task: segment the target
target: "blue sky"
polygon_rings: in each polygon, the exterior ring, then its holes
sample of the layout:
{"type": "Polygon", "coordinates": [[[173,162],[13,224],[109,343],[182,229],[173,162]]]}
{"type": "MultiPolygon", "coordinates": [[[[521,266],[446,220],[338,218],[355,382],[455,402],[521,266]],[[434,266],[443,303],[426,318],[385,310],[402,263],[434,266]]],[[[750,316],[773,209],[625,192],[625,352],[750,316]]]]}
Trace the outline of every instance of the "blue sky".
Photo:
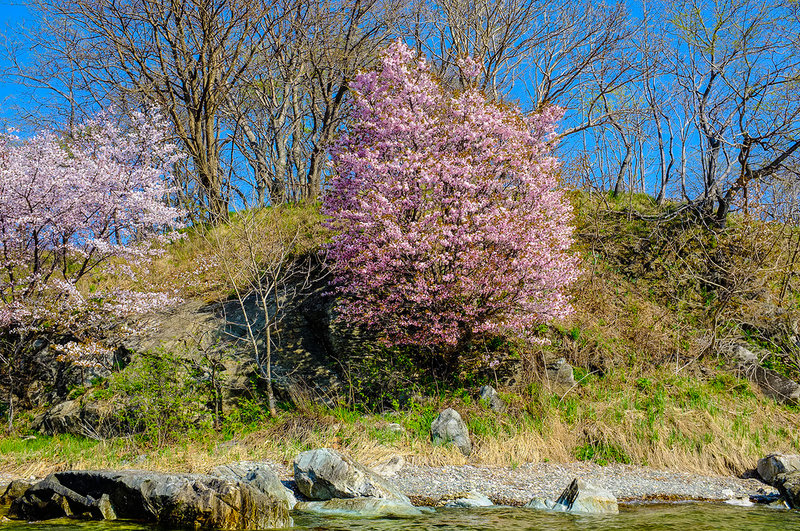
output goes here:
{"type": "MultiPolygon", "coordinates": [[[[13,27],[21,23],[25,22],[26,18],[30,16],[23,2],[15,2],[12,0],[0,0],[0,31],[4,34],[8,34],[13,31],[13,27]]],[[[0,79],[0,102],[5,103],[7,98],[17,92],[19,87],[11,83],[4,79],[0,79]]],[[[7,66],[7,58],[3,55],[0,59],[0,69],[7,66]]]]}

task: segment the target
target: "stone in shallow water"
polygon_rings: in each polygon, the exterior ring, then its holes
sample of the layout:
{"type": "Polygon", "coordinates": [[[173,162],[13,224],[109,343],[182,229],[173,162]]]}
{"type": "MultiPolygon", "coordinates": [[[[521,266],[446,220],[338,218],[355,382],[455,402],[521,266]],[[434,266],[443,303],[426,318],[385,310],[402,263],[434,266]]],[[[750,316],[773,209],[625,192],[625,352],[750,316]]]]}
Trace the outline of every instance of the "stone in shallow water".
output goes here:
{"type": "MultiPolygon", "coordinates": [[[[251,483],[228,477],[194,474],[168,474],[140,471],[66,471],[52,474],[26,491],[24,495],[13,502],[7,515],[11,518],[37,520],[65,517],[89,518],[98,520],[120,518],[152,522],[171,527],[205,528],[228,530],[285,527],[292,526],[287,499],[282,491],[276,495],[260,490],[257,482],[251,483]]],[[[261,471],[266,476],[271,472],[261,471]]]]}
{"type": "Polygon", "coordinates": [[[774,479],[774,485],[778,490],[790,507],[794,509],[800,509],[800,472],[780,473],[774,479]]]}
{"type": "Polygon", "coordinates": [[[22,479],[14,479],[7,487],[2,496],[0,496],[0,505],[7,505],[23,495],[35,482],[33,481],[22,479]]]}
{"type": "Polygon", "coordinates": [[[290,511],[297,502],[294,494],[289,488],[285,487],[267,463],[263,463],[250,461],[242,461],[240,462],[217,466],[208,473],[213,476],[224,477],[230,477],[235,479],[252,485],[262,492],[265,492],[278,499],[285,497],[290,511]]]}
{"type": "Polygon", "coordinates": [[[538,498],[532,499],[525,507],[543,510],[549,510],[561,512],[588,514],[615,514],[619,512],[617,499],[610,491],[587,483],[580,479],[575,478],[555,502],[538,498]]]}
{"type": "Polygon", "coordinates": [[[336,498],[324,501],[298,502],[295,507],[295,511],[324,515],[334,515],[369,518],[418,516],[422,514],[421,510],[408,503],[395,499],[384,499],[369,497],[346,498],[336,498]]]}
{"type": "Polygon", "coordinates": [[[294,478],[300,492],[312,500],[325,500],[336,498],[368,497],[399,500],[405,503],[410,503],[408,498],[392,483],[365,466],[331,449],[323,448],[300,453],[294,461],[294,478]]]}
{"type": "Polygon", "coordinates": [[[494,505],[492,501],[485,495],[477,491],[471,491],[464,496],[448,501],[445,505],[445,507],[452,508],[462,508],[485,507],[490,507],[494,505]]]}

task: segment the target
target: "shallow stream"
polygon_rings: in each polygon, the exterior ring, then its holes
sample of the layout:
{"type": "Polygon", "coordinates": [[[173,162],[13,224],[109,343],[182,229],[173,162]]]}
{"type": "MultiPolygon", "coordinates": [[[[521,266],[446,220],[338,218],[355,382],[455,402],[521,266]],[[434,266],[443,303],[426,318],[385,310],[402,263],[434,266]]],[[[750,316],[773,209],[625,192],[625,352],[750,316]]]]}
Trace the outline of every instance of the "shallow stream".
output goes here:
{"type": "MultiPolygon", "coordinates": [[[[669,504],[646,504],[621,506],[619,515],[599,516],[579,516],[517,508],[457,509],[440,509],[434,513],[412,518],[392,519],[357,519],[295,515],[295,529],[320,531],[331,530],[394,530],[436,531],[451,530],[540,530],[544,531],[567,530],[688,530],[692,531],[715,530],[781,530],[800,529],[800,511],[781,510],[759,506],[746,508],[714,503],[673,503],[669,504]]],[[[9,522],[0,523],[0,528],[16,531],[131,531],[165,529],[135,523],[111,522],[87,522],[71,520],[59,520],[39,523],[9,522]]]]}

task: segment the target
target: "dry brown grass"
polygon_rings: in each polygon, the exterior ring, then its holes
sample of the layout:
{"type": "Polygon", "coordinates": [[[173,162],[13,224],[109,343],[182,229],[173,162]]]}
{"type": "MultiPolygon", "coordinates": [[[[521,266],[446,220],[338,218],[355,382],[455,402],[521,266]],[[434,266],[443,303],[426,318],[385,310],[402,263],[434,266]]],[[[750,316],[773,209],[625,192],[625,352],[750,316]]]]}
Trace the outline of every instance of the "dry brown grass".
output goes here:
{"type": "Polygon", "coordinates": [[[56,470],[92,468],[139,468],[164,471],[205,472],[216,465],[243,460],[270,460],[289,467],[297,454],[307,449],[323,447],[337,448],[369,466],[384,462],[394,455],[402,455],[411,465],[452,465],[515,466],[530,462],[571,462],[582,456],[601,463],[619,461],[658,468],[708,474],[739,475],[755,466],[757,459],[771,452],[800,452],[800,414],[751,391],[744,382],[724,379],[732,389],[716,388],[716,376],[710,376],[704,384],[689,378],[671,378],[668,370],[661,369],[647,373],[620,374],[589,380],[576,396],[539,389],[534,396],[508,396],[513,405],[507,414],[496,414],[477,403],[438,403],[433,409],[455,404],[473,431],[473,453],[467,458],[454,448],[431,445],[427,432],[418,432],[420,412],[379,415],[360,415],[340,410],[285,413],[258,429],[227,438],[212,431],[187,438],[185,443],[165,448],[148,448],[130,439],[115,439],[96,443],[60,437],[39,444],[0,439],[0,471],[22,476],[41,476],[56,470]],[[403,435],[393,435],[384,428],[390,422],[398,422],[407,428],[403,435]],[[640,383],[645,379],[654,383],[646,389],[640,383]],[[695,403],[687,403],[687,396],[695,397],[695,403]],[[595,455],[585,453],[593,447],[595,455]]]}

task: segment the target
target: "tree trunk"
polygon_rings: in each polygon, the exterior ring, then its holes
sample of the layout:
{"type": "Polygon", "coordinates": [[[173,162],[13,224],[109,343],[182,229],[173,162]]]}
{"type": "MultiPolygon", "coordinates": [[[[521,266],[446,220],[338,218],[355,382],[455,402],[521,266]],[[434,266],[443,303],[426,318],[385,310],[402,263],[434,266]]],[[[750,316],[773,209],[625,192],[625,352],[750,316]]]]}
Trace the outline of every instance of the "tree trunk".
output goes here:
{"type": "Polygon", "coordinates": [[[623,193],[624,189],[625,176],[631,163],[632,151],[630,143],[625,143],[626,153],[622,163],[620,167],[613,193],[613,197],[617,198],[623,193]]]}
{"type": "Polygon", "coordinates": [[[267,393],[268,409],[271,417],[276,417],[277,415],[275,400],[272,382],[271,369],[271,343],[272,345],[271,332],[268,325],[266,328],[266,377],[267,393]]]}

